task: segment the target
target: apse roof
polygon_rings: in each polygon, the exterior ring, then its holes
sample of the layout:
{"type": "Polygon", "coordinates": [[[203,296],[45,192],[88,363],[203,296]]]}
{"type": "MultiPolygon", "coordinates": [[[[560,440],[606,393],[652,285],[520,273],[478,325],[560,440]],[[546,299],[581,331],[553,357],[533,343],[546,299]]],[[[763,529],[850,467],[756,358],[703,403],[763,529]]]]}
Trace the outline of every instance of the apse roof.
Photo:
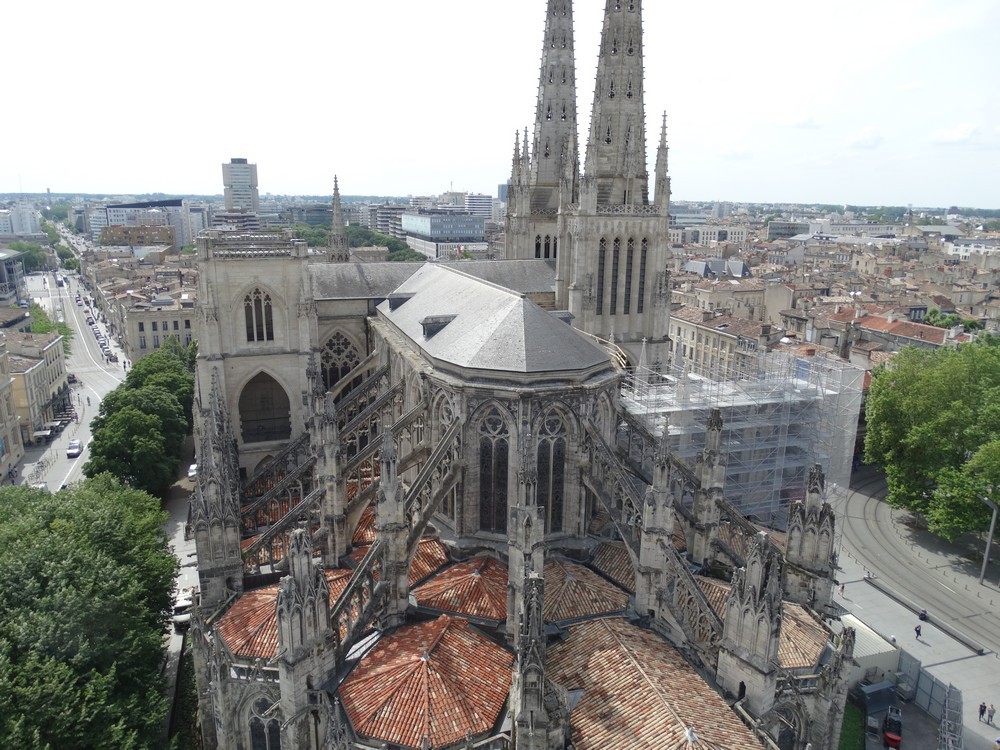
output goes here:
{"type": "Polygon", "coordinates": [[[379,311],[431,358],[466,368],[520,373],[579,372],[610,365],[608,354],[600,346],[523,295],[497,285],[485,282],[452,268],[436,264],[425,264],[392,293],[399,302],[386,301],[379,304],[379,311]]]}
{"type": "Polygon", "coordinates": [[[544,601],[544,620],[551,622],[563,622],[585,617],[623,611],[627,606],[629,594],[584,566],[561,558],[548,558],[544,567],[545,590],[544,601]]]}
{"type": "Polygon", "coordinates": [[[569,637],[548,649],[546,677],[570,691],[583,691],[570,716],[572,737],[576,750],[597,750],[612,747],[623,747],[622,738],[626,738],[629,750],[664,750],[695,747],[743,749],[760,746],[758,742],[725,702],[675,649],[653,632],[629,624],[621,618],[613,617],[588,621],[569,627],[569,637]]]}
{"type": "MultiPolygon", "coordinates": [[[[234,656],[247,659],[270,659],[277,651],[278,639],[276,613],[276,601],[280,583],[276,583],[246,592],[219,619],[215,625],[215,629],[234,656]]],[[[336,600],[349,581],[352,571],[347,569],[325,569],[324,574],[329,584],[331,602],[336,600]]]]}
{"type": "Polygon", "coordinates": [[[487,556],[478,556],[469,560],[450,566],[413,591],[418,606],[489,620],[502,620],[506,618],[506,603],[508,576],[506,566],[494,558],[487,556]]]}
{"type": "Polygon", "coordinates": [[[467,730],[475,736],[492,730],[504,710],[510,685],[513,659],[511,654],[471,627],[467,620],[444,615],[428,622],[403,627],[381,638],[376,646],[366,654],[340,687],[339,694],[355,732],[360,736],[412,748],[420,748],[426,739],[432,747],[442,747],[465,739],[467,730]]]}

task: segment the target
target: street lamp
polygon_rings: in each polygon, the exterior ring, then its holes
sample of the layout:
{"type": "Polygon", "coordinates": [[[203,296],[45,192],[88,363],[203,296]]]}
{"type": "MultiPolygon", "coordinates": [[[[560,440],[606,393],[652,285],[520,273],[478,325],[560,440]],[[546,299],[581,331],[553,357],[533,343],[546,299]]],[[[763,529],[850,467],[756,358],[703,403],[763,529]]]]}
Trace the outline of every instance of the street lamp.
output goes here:
{"type": "MultiPolygon", "coordinates": [[[[992,516],[981,572],[979,579],[979,584],[982,585],[985,576],[986,568],[989,558],[990,549],[996,524],[998,512],[998,506],[990,499],[981,495],[976,495],[979,499],[992,509],[992,516]]],[[[992,495],[992,488],[991,486],[986,488],[992,495]]]]}

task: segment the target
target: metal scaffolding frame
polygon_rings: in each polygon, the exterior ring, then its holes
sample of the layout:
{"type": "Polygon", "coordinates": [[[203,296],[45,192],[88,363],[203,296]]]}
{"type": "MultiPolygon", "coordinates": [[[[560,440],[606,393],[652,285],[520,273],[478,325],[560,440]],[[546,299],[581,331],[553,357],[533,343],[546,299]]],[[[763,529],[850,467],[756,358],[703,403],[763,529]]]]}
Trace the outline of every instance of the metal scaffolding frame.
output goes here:
{"type": "Polygon", "coordinates": [[[746,358],[748,375],[735,379],[714,379],[694,374],[681,365],[664,373],[638,367],[628,375],[622,389],[622,406],[647,424],[654,435],[667,441],[667,449],[694,468],[704,445],[709,413],[714,408],[720,409],[723,421],[722,443],[727,467],[724,495],[751,520],[774,529],[785,530],[789,502],[804,498],[809,468],[820,463],[826,478],[827,499],[838,514],[842,513],[850,480],[865,371],[843,360],[823,357],[803,357],[783,352],[755,353],[746,358]]]}

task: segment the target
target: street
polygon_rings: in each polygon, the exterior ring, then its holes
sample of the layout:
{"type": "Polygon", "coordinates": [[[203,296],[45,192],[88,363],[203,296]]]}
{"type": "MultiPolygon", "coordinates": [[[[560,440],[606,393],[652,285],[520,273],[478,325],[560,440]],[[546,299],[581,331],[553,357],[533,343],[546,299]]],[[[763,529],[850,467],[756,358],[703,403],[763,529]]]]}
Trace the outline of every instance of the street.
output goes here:
{"type": "Polygon", "coordinates": [[[111,347],[119,356],[119,363],[108,363],[103,355],[94,335],[86,321],[86,307],[75,305],[75,294],[82,289],[77,274],[67,274],[66,286],[58,287],[51,273],[27,275],[25,279],[28,290],[33,299],[40,304],[54,322],[63,321],[74,331],[70,354],[66,359],[66,371],[77,376],[78,382],[71,385],[73,406],[79,417],[78,422],[69,425],[49,443],[41,446],[27,445],[16,483],[27,480],[33,473],[34,465],[44,458],[46,465],[40,479],[50,491],[56,491],[63,485],[83,479],[82,468],[89,456],[88,449],[91,437],[90,422],[98,412],[99,405],[104,396],[118,386],[124,378],[123,359],[119,348],[112,342],[111,347]],[[66,455],[67,444],[73,439],[80,439],[85,447],[79,457],[70,459],[66,455]]]}
{"type": "Polygon", "coordinates": [[[996,561],[988,565],[983,586],[978,583],[982,559],[974,560],[974,543],[948,543],[914,525],[910,512],[891,508],[883,499],[886,485],[881,474],[869,466],[855,472],[843,519],[843,535],[839,579],[845,586],[844,595],[837,595],[835,601],[887,638],[897,637],[900,646],[917,658],[934,677],[963,691],[964,747],[968,750],[987,750],[1000,731],[977,718],[979,702],[1000,703],[1000,613],[1000,588],[997,584],[1000,568],[996,561]],[[920,623],[916,616],[919,609],[927,609],[931,622],[920,623]],[[922,624],[921,637],[915,637],[915,625],[922,624]],[[865,572],[875,575],[873,579],[865,579],[865,572]]]}

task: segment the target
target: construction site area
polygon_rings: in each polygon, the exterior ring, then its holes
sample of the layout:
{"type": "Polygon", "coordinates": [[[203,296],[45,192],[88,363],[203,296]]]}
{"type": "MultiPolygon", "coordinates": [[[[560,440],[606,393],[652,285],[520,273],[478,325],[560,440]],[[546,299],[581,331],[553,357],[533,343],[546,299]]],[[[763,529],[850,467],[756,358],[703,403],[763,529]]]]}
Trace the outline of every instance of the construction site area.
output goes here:
{"type": "Polygon", "coordinates": [[[709,413],[717,407],[723,419],[722,446],[726,464],[725,497],[753,522],[781,531],[786,528],[789,503],[804,498],[809,468],[819,463],[826,477],[827,499],[840,516],[849,486],[866,371],[840,359],[798,356],[784,352],[754,354],[740,379],[718,380],[690,373],[685,366],[659,373],[640,366],[630,373],[622,389],[622,406],[646,424],[654,436],[665,441],[670,452],[693,468],[704,446],[709,413]]]}

